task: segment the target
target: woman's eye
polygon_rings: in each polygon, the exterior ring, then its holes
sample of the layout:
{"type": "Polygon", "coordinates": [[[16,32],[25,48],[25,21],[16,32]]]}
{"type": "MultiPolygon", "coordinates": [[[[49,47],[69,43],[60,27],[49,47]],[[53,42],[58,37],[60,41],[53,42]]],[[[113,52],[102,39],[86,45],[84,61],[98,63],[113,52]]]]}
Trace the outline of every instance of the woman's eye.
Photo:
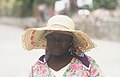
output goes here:
{"type": "Polygon", "coordinates": [[[55,41],[62,42],[66,42],[72,40],[68,37],[64,37],[52,36],[48,36],[47,39],[48,41],[55,42],[55,41]]]}

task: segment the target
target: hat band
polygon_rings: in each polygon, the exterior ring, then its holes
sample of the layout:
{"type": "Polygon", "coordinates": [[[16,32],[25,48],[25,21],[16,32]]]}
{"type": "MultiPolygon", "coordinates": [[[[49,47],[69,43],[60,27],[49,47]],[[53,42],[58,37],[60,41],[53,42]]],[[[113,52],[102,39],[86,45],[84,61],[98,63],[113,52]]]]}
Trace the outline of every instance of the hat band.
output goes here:
{"type": "MultiPolygon", "coordinates": [[[[45,31],[45,37],[50,34],[54,32],[58,32],[56,31],[45,31]]],[[[61,32],[59,33],[67,34],[73,36],[74,36],[73,33],[69,32],[61,32]]]]}

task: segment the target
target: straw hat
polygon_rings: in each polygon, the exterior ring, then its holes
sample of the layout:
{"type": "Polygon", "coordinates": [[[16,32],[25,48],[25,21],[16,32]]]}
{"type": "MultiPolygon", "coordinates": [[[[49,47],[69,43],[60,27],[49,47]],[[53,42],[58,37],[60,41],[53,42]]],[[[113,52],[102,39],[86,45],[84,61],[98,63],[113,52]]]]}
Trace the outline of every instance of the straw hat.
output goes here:
{"type": "Polygon", "coordinates": [[[73,34],[74,40],[73,38],[74,45],[75,47],[79,47],[80,50],[82,50],[82,52],[89,51],[87,50],[91,49],[95,47],[95,45],[88,36],[84,33],[80,31],[75,30],[75,25],[72,19],[67,16],[63,15],[57,15],[52,17],[48,20],[47,25],[48,26],[41,28],[31,28],[27,29],[23,35],[22,41],[23,45],[25,48],[25,49],[29,50],[36,49],[46,49],[46,43],[45,32],[48,31],[59,31],[64,33],[67,32],[71,32],[73,34]]]}

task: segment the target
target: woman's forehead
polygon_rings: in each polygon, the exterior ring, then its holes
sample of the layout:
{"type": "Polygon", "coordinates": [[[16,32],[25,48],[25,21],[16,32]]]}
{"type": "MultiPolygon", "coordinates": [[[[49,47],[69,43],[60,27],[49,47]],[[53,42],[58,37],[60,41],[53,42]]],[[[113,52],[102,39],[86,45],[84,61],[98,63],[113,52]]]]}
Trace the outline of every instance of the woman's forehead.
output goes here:
{"type": "Polygon", "coordinates": [[[57,31],[56,31],[54,32],[53,32],[47,35],[47,36],[51,37],[58,36],[62,37],[60,36],[65,37],[72,37],[72,35],[65,33],[57,31]]]}

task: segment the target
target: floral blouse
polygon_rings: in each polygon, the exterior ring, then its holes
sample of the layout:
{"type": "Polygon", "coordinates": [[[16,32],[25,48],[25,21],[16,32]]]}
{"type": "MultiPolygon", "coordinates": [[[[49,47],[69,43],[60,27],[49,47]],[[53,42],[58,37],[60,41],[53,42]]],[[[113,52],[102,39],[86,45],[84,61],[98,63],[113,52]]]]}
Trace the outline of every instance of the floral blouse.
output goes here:
{"type": "MultiPolygon", "coordinates": [[[[89,68],[82,64],[81,61],[75,58],[72,59],[69,66],[68,67],[64,73],[62,77],[104,77],[101,72],[98,65],[96,64],[95,60],[94,60],[90,57],[88,57],[89,62],[90,60],[90,64],[89,68]]],[[[32,66],[32,69],[30,77],[56,77],[50,70],[46,62],[43,62],[39,60],[34,64],[36,65],[32,66]]]]}

